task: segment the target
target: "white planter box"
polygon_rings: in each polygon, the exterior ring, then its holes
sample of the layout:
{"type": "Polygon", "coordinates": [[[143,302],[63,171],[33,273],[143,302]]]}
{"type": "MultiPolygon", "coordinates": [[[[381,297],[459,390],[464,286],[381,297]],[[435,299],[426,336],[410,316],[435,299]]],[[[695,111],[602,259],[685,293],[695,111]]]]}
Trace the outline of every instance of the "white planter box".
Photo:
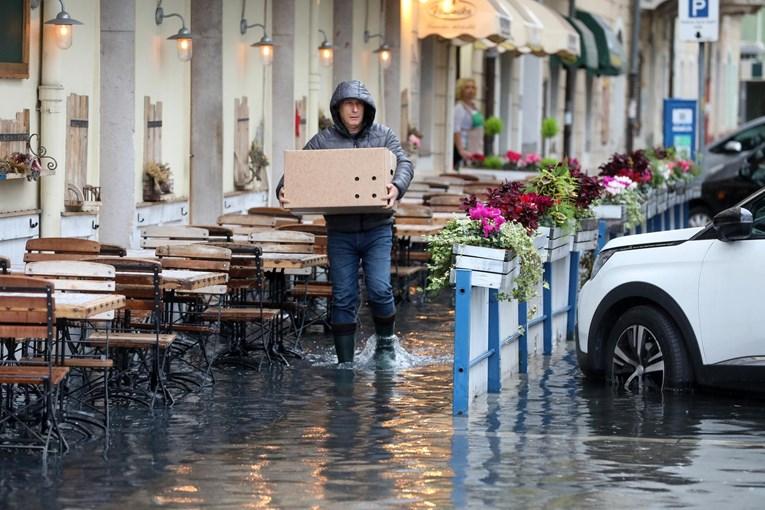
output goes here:
{"type": "Polygon", "coordinates": [[[573,248],[574,235],[562,228],[558,227],[554,227],[550,229],[550,237],[547,249],[549,250],[548,261],[555,261],[566,257],[573,248]]]}
{"type": "Polygon", "coordinates": [[[452,250],[455,255],[454,269],[450,275],[450,280],[453,284],[456,276],[455,269],[468,269],[472,270],[471,286],[498,289],[508,293],[512,288],[512,277],[517,267],[517,260],[512,251],[482,247],[462,245],[455,245],[452,250]]]}
{"type": "Polygon", "coordinates": [[[624,206],[619,204],[605,204],[591,207],[596,218],[601,219],[605,219],[620,220],[624,219],[625,213],[624,206]]]}
{"type": "Polygon", "coordinates": [[[534,246],[540,254],[541,260],[543,263],[549,261],[549,253],[548,246],[549,248],[550,230],[552,230],[548,227],[539,226],[533,239],[534,246]]]}

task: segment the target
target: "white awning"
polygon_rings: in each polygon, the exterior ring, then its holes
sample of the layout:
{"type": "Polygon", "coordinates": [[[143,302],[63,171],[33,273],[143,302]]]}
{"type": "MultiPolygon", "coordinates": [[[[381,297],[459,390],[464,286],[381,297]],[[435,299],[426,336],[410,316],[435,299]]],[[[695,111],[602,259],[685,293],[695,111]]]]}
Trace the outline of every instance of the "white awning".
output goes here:
{"type": "Polygon", "coordinates": [[[500,5],[498,0],[429,0],[419,4],[418,36],[422,38],[432,35],[437,35],[447,39],[469,42],[487,40],[496,45],[500,45],[512,39],[511,30],[511,19],[506,10],[500,5]]]}
{"type": "Polygon", "coordinates": [[[509,4],[519,15],[526,30],[527,38],[525,48],[536,55],[557,55],[568,61],[574,60],[581,53],[579,36],[575,29],[556,11],[534,0],[502,0],[509,4]]]}

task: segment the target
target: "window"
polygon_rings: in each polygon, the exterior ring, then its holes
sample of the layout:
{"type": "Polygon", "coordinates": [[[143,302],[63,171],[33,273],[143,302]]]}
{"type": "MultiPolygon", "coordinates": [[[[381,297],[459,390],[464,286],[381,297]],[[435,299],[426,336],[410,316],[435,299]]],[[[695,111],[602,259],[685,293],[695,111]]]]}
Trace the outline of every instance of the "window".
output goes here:
{"type": "Polygon", "coordinates": [[[0,78],[25,79],[29,77],[29,22],[30,5],[29,0],[3,0],[0,4],[0,78]]]}
{"type": "Polygon", "coordinates": [[[710,150],[715,153],[721,153],[725,152],[725,144],[730,141],[737,141],[741,143],[742,151],[749,151],[765,141],[765,123],[751,127],[736,134],[726,139],[710,150]]]}
{"type": "Polygon", "coordinates": [[[757,198],[750,203],[748,209],[752,212],[753,218],[752,238],[756,238],[760,239],[765,238],[765,194],[760,194],[757,198]]]}

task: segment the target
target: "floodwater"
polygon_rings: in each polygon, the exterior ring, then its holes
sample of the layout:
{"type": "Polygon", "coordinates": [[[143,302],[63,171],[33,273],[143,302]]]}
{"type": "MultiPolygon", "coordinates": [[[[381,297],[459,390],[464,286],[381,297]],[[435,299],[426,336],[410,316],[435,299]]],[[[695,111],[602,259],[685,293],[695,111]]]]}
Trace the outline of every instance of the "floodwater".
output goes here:
{"type": "Polygon", "coordinates": [[[37,455],[0,453],[0,508],[131,508],[251,508],[540,508],[707,507],[762,508],[765,497],[765,417],[762,402],[732,397],[672,394],[650,398],[622,394],[601,385],[585,384],[578,373],[572,344],[562,345],[552,357],[531,359],[529,375],[508,380],[501,394],[477,399],[468,418],[451,418],[451,315],[448,303],[430,303],[424,308],[411,303],[401,309],[401,339],[395,364],[387,369],[375,368],[371,344],[362,350],[353,369],[337,369],[328,339],[305,341],[308,357],[288,368],[219,369],[215,386],[183,398],[172,409],[118,408],[113,414],[112,443],[106,460],[99,440],[78,443],[62,458],[53,457],[44,471],[37,455]]]}

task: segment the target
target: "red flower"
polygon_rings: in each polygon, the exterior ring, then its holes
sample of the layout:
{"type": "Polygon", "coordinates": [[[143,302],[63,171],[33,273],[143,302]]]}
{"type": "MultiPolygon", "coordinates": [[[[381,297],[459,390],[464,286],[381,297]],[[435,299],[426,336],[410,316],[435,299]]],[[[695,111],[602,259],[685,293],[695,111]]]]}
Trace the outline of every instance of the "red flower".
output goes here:
{"type": "Polygon", "coordinates": [[[506,159],[512,164],[516,164],[520,161],[522,157],[521,153],[510,150],[509,149],[506,153],[506,159]]]}

